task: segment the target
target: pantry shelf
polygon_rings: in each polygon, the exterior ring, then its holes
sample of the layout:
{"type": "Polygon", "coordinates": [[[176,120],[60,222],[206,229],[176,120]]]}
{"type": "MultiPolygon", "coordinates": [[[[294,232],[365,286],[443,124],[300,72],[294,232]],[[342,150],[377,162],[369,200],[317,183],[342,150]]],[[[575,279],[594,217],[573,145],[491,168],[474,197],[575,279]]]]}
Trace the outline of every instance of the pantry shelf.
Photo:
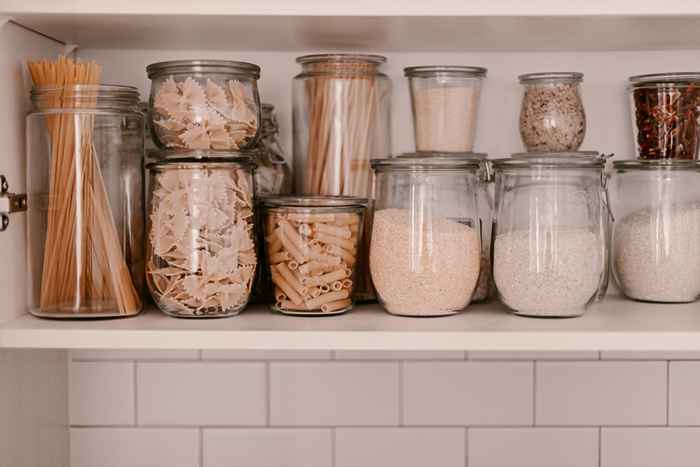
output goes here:
{"type": "Polygon", "coordinates": [[[0,348],[131,349],[268,349],[419,350],[500,350],[507,351],[572,350],[598,350],[659,351],[700,350],[700,306],[696,304],[656,304],[633,302],[614,296],[590,309],[583,317],[572,319],[534,319],[505,314],[502,305],[495,303],[472,306],[468,312],[456,316],[441,318],[403,318],[385,314],[377,304],[360,306],[353,312],[342,316],[322,318],[299,318],[272,314],[259,305],[250,307],[242,314],[231,319],[187,320],[169,318],[152,309],[134,318],[113,320],[69,321],[43,320],[28,315],[0,324],[0,348]]]}

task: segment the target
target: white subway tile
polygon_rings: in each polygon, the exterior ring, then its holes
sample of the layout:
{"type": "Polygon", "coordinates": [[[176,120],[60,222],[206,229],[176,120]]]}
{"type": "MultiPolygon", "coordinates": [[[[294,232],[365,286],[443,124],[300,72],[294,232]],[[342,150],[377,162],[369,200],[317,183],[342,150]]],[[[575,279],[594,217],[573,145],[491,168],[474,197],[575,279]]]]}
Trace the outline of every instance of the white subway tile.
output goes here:
{"type": "Polygon", "coordinates": [[[336,430],[336,467],[463,467],[465,463],[465,430],[461,428],[356,428],[344,429],[336,430]]]}
{"type": "Polygon", "coordinates": [[[537,362],[536,375],[536,425],[662,425],[666,423],[666,364],[662,362],[600,362],[537,362]]]}
{"type": "Polygon", "coordinates": [[[601,354],[601,359],[606,360],[700,360],[700,352],[686,351],[603,351],[601,354]]]}
{"type": "Polygon", "coordinates": [[[138,424],[143,425],[264,425],[266,420],[266,375],[264,363],[243,362],[235,363],[211,362],[197,362],[195,363],[139,363],[137,369],[138,424]]]}
{"type": "Polygon", "coordinates": [[[469,428],[468,433],[468,467],[598,467],[598,428],[469,428]]]}
{"type": "Polygon", "coordinates": [[[670,404],[669,409],[669,425],[700,425],[700,362],[670,362],[669,373],[669,400],[670,404]]]}
{"type": "Polygon", "coordinates": [[[70,421],[71,425],[131,425],[135,423],[134,364],[130,362],[71,362],[69,373],[69,401],[70,421]]]}
{"type": "Polygon", "coordinates": [[[72,428],[71,432],[70,455],[70,467],[195,467],[199,465],[199,435],[197,429],[147,429],[125,428],[72,428]]]}
{"type": "Polygon", "coordinates": [[[465,353],[462,351],[335,351],[335,358],[338,360],[465,360],[465,353]]]}
{"type": "Polygon", "coordinates": [[[532,423],[533,409],[533,364],[529,362],[408,362],[404,364],[404,422],[408,425],[527,425],[532,423]]]}
{"type": "Polygon", "coordinates": [[[331,356],[331,351],[317,350],[202,350],[202,358],[205,360],[330,360],[331,356]]]}
{"type": "Polygon", "coordinates": [[[197,360],[199,357],[199,350],[120,350],[108,349],[82,350],[72,350],[70,353],[72,360],[168,360],[197,360]]]}
{"type": "Polygon", "coordinates": [[[700,463],[700,428],[603,428],[601,442],[601,467],[698,467],[700,463]]]}
{"type": "Polygon", "coordinates": [[[596,351],[526,351],[522,352],[512,351],[469,351],[468,356],[469,360],[598,360],[600,354],[596,351]]]}
{"type": "Polygon", "coordinates": [[[398,399],[398,364],[387,362],[308,362],[304,363],[270,363],[270,398],[271,424],[283,426],[342,426],[365,425],[395,425],[399,422],[398,399]]]}
{"type": "Polygon", "coordinates": [[[204,467],[329,467],[332,463],[332,444],[331,431],[322,429],[204,429],[203,438],[204,467]]]}

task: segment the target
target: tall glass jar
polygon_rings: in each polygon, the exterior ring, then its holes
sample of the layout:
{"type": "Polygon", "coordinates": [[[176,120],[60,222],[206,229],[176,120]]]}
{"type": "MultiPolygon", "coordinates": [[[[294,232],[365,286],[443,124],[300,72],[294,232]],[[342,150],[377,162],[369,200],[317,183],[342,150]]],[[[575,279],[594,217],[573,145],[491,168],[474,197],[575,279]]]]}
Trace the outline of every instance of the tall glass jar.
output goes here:
{"type": "Polygon", "coordinates": [[[620,161],[614,163],[614,175],[613,204],[617,218],[613,236],[613,268],[614,276],[621,290],[627,297],[638,300],[657,302],[692,302],[700,295],[700,193],[697,188],[700,181],[700,163],[696,161],[672,160],[620,161]]]}
{"type": "Polygon", "coordinates": [[[146,267],[146,276],[150,292],[157,306],[166,314],[177,317],[200,318],[234,316],[248,304],[258,262],[255,245],[254,222],[253,161],[246,156],[221,158],[212,153],[208,159],[184,159],[173,161],[161,161],[149,164],[149,182],[146,267]]]}
{"type": "Polygon", "coordinates": [[[279,127],[273,105],[262,103],[262,118],[259,139],[255,147],[255,160],[256,164],[255,179],[256,196],[275,195],[291,194],[292,183],[291,172],[285,158],[285,154],[278,139],[279,133],[279,127]]]}
{"type": "Polygon", "coordinates": [[[221,60],[180,60],[150,64],[146,69],[151,82],[149,119],[153,140],[159,148],[214,150],[228,150],[235,151],[254,146],[260,125],[260,100],[257,83],[260,76],[260,67],[251,63],[221,60]]]}
{"type": "MultiPolygon", "coordinates": [[[[298,57],[297,61],[303,69],[293,80],[293,111],[294,167],[297,191],[304,194],[319,195],[340,195],[366,197],[370,199],[370,207],[366,219],[366,228],[370,227],[372,191],[373,182],[369,159],[389,156],[391,152],[391,129],[390,120],[391,80],[379,70],[387,58],[376,55],[349,54],[320,54],[298,57]]],[[[357,295],[358,299],[372,299],[373,294],[366,261],[369,245],[367,240],[361,247],[357,295]]]]}
{"type": "Polygon", "coordinates": [[[524,91],[519,120],[520,135],[527,152],[558,152],[577,151],[583,142],[586,130],[586,118],[584,108],[579,89],[583,78],[583,74],[574,72],[553,72],[549,73],[535,73],[520,75],[519,80],[524,87],[524,91]]]}
{"type": "Polygon", "coordinates": [[[476,287],[480,272],[481,242],[478,205],[479,177],[483,163],[475,159],[456,156],[442,157],[402,157],[372,160],[376,176],[376,199],[370,253],[370,266],[372,278],[381,304],[391,314],[410,316],[440,316],[458,313],[468,305],[476,287]]]}
{"type": "Polygon", "coordinates": [[[476,133],[478,111],[482,84],[487,72],[486,68],[466,66],[418,66],[405,68],[404,73],[409,82],[414,128],[416,151],[469,152],[473,150],[476,133]]]}
{"type": "Polygon", "coordinates": [[[568,317],[580,315],[599,295],[605,283],[607,262],[606,231],[607,207],[604,171],[605,160],[597,157],[568,154],[540,155],[534,157],[493,160],[495,183],[496,207],[494,218],[493,274],[499,297],[515,314],[530,316],[568,317]]]}
{"type": "Polygon", "coordinates": [[[29,311],[36,316],[56,318],[87,318],[129,316],[139,313],[142,308],[143,270],[143,180],[141,171],[143,158],[144,126],[143,114],[139,110],[139,94],[135,88],[125,86],[77,85],[57,88],[36,88],[31,91],[33,110],[27,118],[28,261],[29,311]]]}
{"type": "Polygon", "coordinates": [[[628,91],[630,95],[636,152],[639,159],[697,159],[700,146],[700,73],[663,73],[633,76],[629,78],[628,91]]]}

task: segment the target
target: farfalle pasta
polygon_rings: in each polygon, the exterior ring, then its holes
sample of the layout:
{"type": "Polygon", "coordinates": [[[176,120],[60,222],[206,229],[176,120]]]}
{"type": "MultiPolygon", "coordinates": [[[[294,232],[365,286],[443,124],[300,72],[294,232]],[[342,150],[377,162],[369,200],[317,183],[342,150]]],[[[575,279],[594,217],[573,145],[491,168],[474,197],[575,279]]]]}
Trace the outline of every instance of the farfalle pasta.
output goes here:
{"type": "Polygon", "coordinates": [[[160,162],[150,165],[151,185],[146,273],[150,291],[158,307],[167,314],[182,317],[230,316],[238,313],[248,302],[258,261],[254,239],[252,176],[250,162],[181,162],[160,162]]]}

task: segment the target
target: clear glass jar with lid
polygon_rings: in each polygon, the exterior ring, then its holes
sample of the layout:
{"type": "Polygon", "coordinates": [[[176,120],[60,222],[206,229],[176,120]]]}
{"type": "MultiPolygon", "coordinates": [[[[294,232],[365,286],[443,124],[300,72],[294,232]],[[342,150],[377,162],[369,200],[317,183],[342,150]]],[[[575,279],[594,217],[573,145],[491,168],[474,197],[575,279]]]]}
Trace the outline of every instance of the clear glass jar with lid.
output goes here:
{"type": "Polygon", "coordinates": [[[462,153],[473,151],[476,134],[478,113],[482,83],[487,73],[487,68],[468,66],[416,66],[404,68],[404,74],[408,78],[411,98],[416,151],[434,151],[462,153]]]}
{"type": "Polygon", "coordinates": [[[257,82],[260,76],[260,67],[252,63],[221,60],[180,60],[150,64],[146,69],[151,82],[149,119],[153,140],[161,149],[238,150],[249,148],[255,143],[260,125],[260,100],[257,82]]]}
{"type": "Polygon", "coordinates": [[[270,275],[273,283],[275,300],[272,310],[283,314],[312,316],[333,315],[344,313],[352,309],[355,296],[359,247],[363,233],[364,216],[368,201],[366,198],[339,196],[271,196],[262,198],[265,232],[265,248],[270,275]]]}
{"type": "Polygon", "coordinates": [[[520,135],[527,152],[558,152],[577,151],[580,147],[586,134],[586,116],[580,93],[580,84],[583,80],[583,74],[575,72],[550,72],[546,73],[533,73],[521,75],[517,77],[524,88],[519,120],[520,135]]]}
{"type": "Polygon", "coordinates": [[[53,318],[93,318],[131,316],[139,313],[142,309],[144,256],[143,181],[142,173],[144,130],[143,114],[139,111],[139,93],[135,87],[108,85],[74,85],[61,87],[35,87],[31,93],[33,109],[26,119],[28,215],[27,219],[29,310],[34,315],[53,318]]]}
{"type": "Polygon", "coordinates": [[[258,262],[255,243],[253,161],[245,156],[218,158],[210,154],[209,159],[197,158],[158,161],[148,164],[149,182],[146,262],[146,274],[148,286],[154,301],[161,311],[174,317],[201,318],[234,316],[244,308],[249,300],[258,262]]]}
{"type": "Polygon", "coordinates": [[[616,161],[614,165],[612,200],[617,219],[614,227],[612,256],[613,274],[623,294],[630,298],[645,301],[674,303],[695,301],[700,295],[700,193],[697,188],[700,181],[700,165],[699,161],[677,160],[641,160],[637,161],[616,161]]]}
{"type": "Polygon", "coordinates": [[[564,317],[581,315],[589,305],[599,297],[606,284],[608,260],[607,234],[610,216],[607,199],[606,177],[604,173],[605,159],[592,154],[561,153],[553,154],[517,155],[513,158],[493,160],[496,201],[493,236],[493,275],[499,298],[516,314],[528,316],[564,317]]]}
{"type": "Polygon", "coordinates": [[[379,300],[385,309],[392,314],[410,316],[438,316],[455,314],[464,309],[471,300],[480,274],[481,242],[479,223],[478,198],[480,179],[484,163],[471,157],[449,156],[445,157],[416,155],[373,160],[372,165],[375,172],[375,209],[370,250],[370,270],[379,300]]]}

